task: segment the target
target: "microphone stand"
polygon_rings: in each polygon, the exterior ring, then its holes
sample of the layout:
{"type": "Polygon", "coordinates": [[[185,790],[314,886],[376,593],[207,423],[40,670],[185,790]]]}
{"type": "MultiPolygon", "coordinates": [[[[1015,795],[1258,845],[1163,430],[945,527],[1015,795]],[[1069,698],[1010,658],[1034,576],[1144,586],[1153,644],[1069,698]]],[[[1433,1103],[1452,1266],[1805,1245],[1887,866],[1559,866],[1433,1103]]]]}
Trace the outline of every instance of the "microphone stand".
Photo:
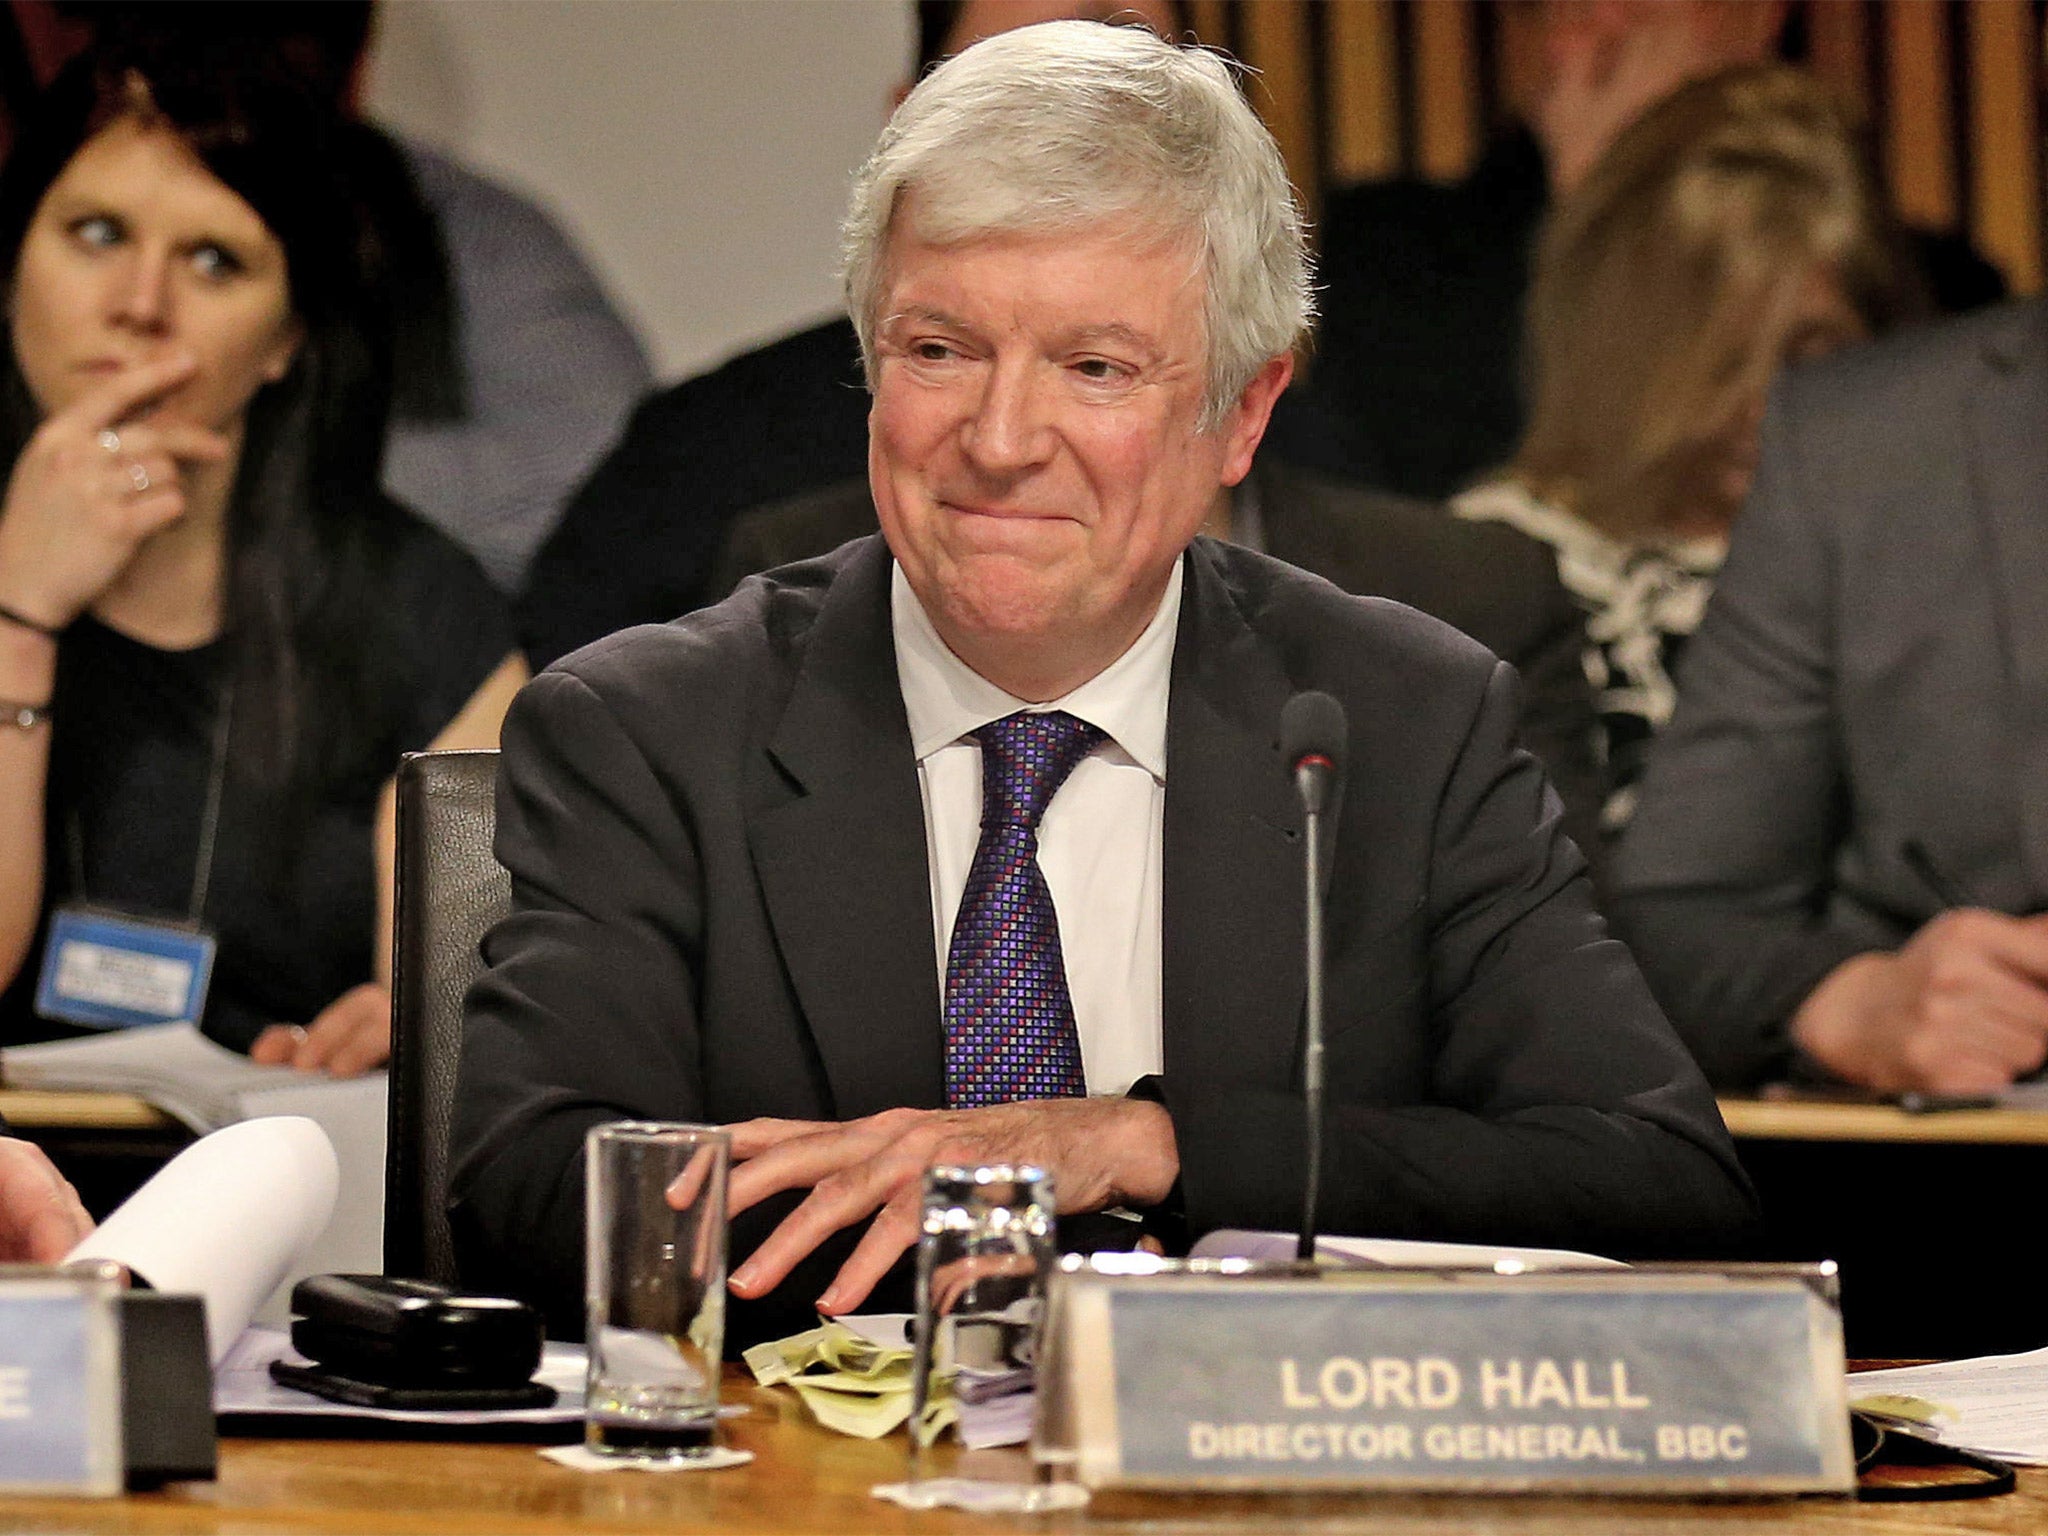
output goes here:
{"type": "Polygon", "coordinates": [[[1314,1262],[1324,1135],[1324,935],[1320,844],[1325,778],[1332,765],[1319,755],[1307,758],[1297,768],[1297,781],[1302,789],[1305,809],[1305,850],[1304,855],[1306,963],[1305,1027],[1304,1034],[1305,1166],[1303,1205],[1297,1251],[1297,1262],[1314,1262]]]}

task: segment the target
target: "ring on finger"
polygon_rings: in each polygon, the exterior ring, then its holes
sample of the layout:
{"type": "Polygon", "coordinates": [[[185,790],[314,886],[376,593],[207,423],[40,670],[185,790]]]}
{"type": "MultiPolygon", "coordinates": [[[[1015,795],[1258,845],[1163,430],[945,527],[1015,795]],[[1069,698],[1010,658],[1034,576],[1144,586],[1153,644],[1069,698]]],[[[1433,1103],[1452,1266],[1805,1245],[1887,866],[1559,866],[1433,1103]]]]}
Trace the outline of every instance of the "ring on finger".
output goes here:
{"type": "Polygon", "coordinates": [[[122,441],[118,432],[109,427],[99,431],[96,437],[97,444],[111,457],[118,457],[122,450],[122,441]]]}
{"type": "Polygon", "coordinates": [[[150,489],[153,482],[146,468],[139,462],[131,462],[128,466],[127,473],[134,491],[139,494],[150,489]]]}

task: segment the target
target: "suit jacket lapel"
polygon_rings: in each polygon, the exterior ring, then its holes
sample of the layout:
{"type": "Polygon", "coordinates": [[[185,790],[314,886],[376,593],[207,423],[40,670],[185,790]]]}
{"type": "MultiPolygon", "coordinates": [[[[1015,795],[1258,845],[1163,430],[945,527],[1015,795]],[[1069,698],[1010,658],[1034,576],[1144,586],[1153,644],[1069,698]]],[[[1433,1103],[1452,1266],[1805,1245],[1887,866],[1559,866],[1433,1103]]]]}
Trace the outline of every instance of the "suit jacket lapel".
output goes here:
{"type": "Polygon", "coordinates": [[[943,1044],[922,802],[897,675],[889,616],[890,557],[878,536],[851,560],[830,588],[810,635],[797,680],[768,750],[797,788],[793,798],[751,818],[750,846],[781,955],[822,1060],[838,1116],[849,1119],[899,1105],[943,1105],[943,1044]]]}
{"type": "Polygon", "coordinates": [[[2048,308],[2035,304],[2023,312],[2023,320],[1987,344],[1983,377],[1969,407],[1974,479],[1994,557],[1992,573],[2009,651],[2010,716],[2021,725],[2015,754],[2019,772],[2024,866],[2035,895],[2048,897],[2048,625],[2040,621],[2041,606],[2048,589],[2048,308]]]}
{"type": "Polygon", "coordinates": [[[1163,1050],[1168,1075],[1222,1078],[1263,1087],[1288,1086],[1296,1075],[1298,1025],[1304,987],[1302,970],[1301,813],[1281,763],[1277,722],[1291,688],[1273,653],[1244,623],[1208,540],[1193,546],[1176,642],[1170,698],[1163,859],[1163,1050]]]}

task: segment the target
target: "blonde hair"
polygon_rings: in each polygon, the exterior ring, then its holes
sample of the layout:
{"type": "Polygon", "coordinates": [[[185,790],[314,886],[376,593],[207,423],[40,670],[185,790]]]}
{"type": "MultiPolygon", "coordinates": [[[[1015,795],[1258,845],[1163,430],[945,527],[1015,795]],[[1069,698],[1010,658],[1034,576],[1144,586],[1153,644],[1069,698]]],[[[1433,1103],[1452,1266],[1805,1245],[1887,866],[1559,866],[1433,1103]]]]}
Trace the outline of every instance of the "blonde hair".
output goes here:
{"type": "Polygon", "coordinates": [[[876,308],[885,285],[884,257],[892,224],[910,190],[919,236],[948,244],[1000,232],[1055,232],[1126,220],[1141,233],[1186,245],[1203,276],[1208,358],[1204,427],[1220,423],[1265,362],[1295,346],[1314,313],[1303,220],[1275,142],[1237,91],[1229,63],[1205,49],[1175,46],[1139,29],[1085,21],[1056,21],[1020,28],[981,41],[927,75],[898,108],[858,176],[842,233],[843,289],[873,381],[876,308]]]}
{"type": "Polygon", "coordinates": [[[1700,510],[1735,516],[1712,472],[1721,444],[1765,394],[1789,334],[1798,290],[1816,266],[1828,269],[1867,324],[1899,305],[1873,182],[1845,117],[1818,83],[1797,69],[1771,63],[1728,71],[1681,88],[1625,130],[1572,195],[1554,211],[1540,240],[1526,313],[1525,357],[1532,411],[1511,472],[1533,492],[1621,540],[1652,541],[1700,510]]]}

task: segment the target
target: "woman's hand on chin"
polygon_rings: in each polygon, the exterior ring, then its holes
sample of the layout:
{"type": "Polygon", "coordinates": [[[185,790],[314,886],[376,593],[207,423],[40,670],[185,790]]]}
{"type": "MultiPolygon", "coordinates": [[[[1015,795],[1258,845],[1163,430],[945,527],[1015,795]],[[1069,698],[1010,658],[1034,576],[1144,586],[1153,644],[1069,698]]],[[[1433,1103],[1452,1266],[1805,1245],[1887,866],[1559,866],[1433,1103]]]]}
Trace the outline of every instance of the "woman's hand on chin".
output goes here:
{"type": "Polygon", "coordinates": [[[43,421],[12,467],[0,513],[0,602],[53,631],[70,623],[118,578],[144,540],[186,510],[182,465],[225,462],[231,446],[220,434],[192,424],[145,419],[152,404],[190,377],[196,364],[182,356],[124,370],[43,421]]]}
{"type": "Polygon", "coordinates": [[[334,1077],[353,1077],[383,1065],[389,1059],[391,994],[387,985],[367,982],[348,991],[323,1010],[310,1026],[272,1025],[256,1038],[248,1054],[258,1064],[287,1065],[303,1071],[323,1070],[334,1077]]]}

